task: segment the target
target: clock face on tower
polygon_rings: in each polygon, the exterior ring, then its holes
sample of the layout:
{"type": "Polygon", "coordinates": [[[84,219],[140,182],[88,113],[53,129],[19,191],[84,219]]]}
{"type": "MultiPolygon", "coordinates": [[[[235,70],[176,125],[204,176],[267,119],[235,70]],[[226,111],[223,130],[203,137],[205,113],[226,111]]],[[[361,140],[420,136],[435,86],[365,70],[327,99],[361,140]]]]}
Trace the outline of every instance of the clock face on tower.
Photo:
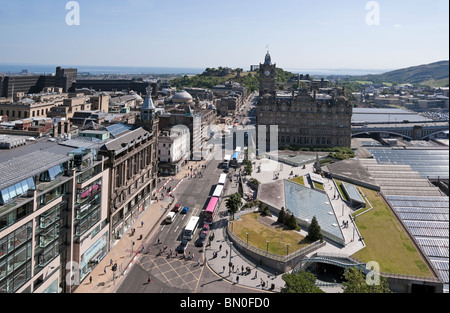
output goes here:
{"type": "Polygon", "coordinates": [[[265,71],[265,75],[268,77],[270,75],[270,71],[266,70],[268,71],[265,71]]]}

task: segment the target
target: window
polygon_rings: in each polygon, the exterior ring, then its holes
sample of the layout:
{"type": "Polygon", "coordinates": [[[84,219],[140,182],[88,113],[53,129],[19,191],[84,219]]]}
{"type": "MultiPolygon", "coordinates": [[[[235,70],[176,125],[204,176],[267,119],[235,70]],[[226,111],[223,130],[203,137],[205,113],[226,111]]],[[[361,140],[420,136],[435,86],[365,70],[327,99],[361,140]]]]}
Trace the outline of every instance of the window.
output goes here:
{"type": "Polygon", "coordinates": [[[57,177],[61,176],[63,172],[62,170],[62,166],[60,165],[54,167],[48,170],[49,174],[50,181],[52,181],[56,179],[57,177]]]}
{"type": "Polygon", "coordinates": [[[31,178],[29,178],[12,186],[6,188],[0,191],[0,204],[6,204],[11,201],[16,197],[22,196],[22,195],[26,194],[29,189],[34,189],[35,187],[34,180],[31,178]]]}
{"type": "Polygon", "coordinates": [[[49,192],[40,196],[40,205],[43,206],[48,204],[54,200],[58,198],[64,194],[68,192],[68,183],[61,185],[49,192]]]}

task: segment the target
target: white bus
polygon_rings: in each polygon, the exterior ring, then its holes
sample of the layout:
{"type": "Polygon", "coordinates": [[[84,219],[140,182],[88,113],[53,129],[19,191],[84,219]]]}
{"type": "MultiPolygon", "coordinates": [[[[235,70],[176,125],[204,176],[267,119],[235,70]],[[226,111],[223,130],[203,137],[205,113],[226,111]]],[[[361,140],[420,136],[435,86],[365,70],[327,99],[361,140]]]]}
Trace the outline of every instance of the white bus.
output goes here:
{"type": "Polygon", "coordinates": [[[225,185],[227,176],[227,174],[221,174],[218,182],[219,185],[225,185]]]}
{"type": "Polygon", "coordinates": [[[199,220],[199,217],[191,217],[191,218],[186,226],[184,230],[183,237],[183,238],[187,240],[191,240],[192,239],[196,228],[197,228],[199,220]]]}
{"type": "Polygon", "coordinates": [[[222,193],[224,186],[222,185],[217,185],[213,194],[213,197],[220,197],[222,193]]]}

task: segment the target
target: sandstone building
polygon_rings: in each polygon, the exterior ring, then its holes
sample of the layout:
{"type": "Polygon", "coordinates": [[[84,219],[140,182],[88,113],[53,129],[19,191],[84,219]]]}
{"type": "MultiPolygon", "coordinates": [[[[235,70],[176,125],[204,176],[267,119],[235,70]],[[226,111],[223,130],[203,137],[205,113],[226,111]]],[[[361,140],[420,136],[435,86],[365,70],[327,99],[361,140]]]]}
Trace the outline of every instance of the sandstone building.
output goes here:
{"type": "Polygon", "coordinates": [[[262,131],[266,132],[265,140],[268,148],[270,141],[270,136],[274,136],[274,128],[270,134],[271,125],[278,127],[278,147],[296,146],[301,147],[349,147],[351,143],[351,128],[352,104],[345,96],[345,89],[333,88],[327,88],[322,84],[316,84],[314,80],[307,83],[299,79],[298,88],[289,93],[281,93],[276,91],[276,64],[272,64],[271,57],[268,51],[264,63],[260,65],[259,73],[260,87],[259,98],[257,109],[258,142],[264,137],[262,131]]]}

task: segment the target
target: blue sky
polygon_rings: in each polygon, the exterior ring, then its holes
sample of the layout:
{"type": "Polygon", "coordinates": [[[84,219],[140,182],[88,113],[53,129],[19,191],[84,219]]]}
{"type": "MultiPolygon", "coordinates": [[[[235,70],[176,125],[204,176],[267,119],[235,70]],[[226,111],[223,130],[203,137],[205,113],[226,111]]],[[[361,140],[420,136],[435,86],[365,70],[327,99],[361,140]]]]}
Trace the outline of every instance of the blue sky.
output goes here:
{"type": "Polygon", "coordinates": [[[429,63],[449,58],[449,0],[384,0],[376,1],[379,7],[379,25],[367,25],[366,18],[368,14],[374,13],[373,9],[366,9],[367,0],[343,0],[339,1],[319,0],[228,0],[224,1],[210,0],[78,0],[80,7],[80,26],[70,26],[66,25],[66,0],[0,0],[0,63],[75,65],[184,67],[197,68],[225,66],[248,68],[252,64],[262,62],[268,45],[273,61],[285,69],[357,68],[368,69],[393,69],[429,63]]]}

